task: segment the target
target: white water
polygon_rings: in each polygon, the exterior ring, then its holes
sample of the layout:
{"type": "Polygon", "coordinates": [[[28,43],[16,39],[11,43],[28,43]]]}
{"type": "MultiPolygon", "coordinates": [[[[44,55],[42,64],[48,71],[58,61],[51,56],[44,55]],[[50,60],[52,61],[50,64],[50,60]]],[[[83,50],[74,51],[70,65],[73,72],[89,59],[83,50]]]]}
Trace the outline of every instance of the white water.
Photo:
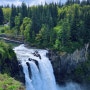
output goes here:
{"type": "Polygon", "coordinates": [[[33,53],[37,50],[35,49],[29,49],[25,47],[23,46],[25,45],[21,45],[19,46],[14,48],[14,50],[16,54],[19,61],[20,63],[21,61],[21,66],[22,64],[24,75],[25,73],[26,90],[81,90],[79,85],[71,83],[67,84],[65,87],[61,87],[57,85],[56,84],[55,78],[53,72],[52,66],[49,60],[46,56],[47,51],[45,50],[43,50],[37,49],[38,53],[41,55],[41,59],[38,59],[40,58],[35,56],[31,53],[33,53]],[[38,61],[39,66],[37,66],[33,60],[31,61],[27,60],[30,58],[34,59],[38,61]],[[28,62],[30,66],[31,72],[31,77],[30,79],[28,67],[26,63],[27,62],[28,62]]]}

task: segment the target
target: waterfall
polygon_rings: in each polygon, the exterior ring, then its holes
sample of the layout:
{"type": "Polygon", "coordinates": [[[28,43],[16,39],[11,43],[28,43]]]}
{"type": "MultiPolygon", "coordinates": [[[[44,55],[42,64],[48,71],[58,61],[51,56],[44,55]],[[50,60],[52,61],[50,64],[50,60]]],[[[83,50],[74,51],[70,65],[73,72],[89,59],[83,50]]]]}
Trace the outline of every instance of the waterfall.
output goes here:
{"type": "Polygon", "coordinates": [[[26,86],[26,90],[35,90],[32,84],[32,81],[29,76],[28,69],[27,65],[24,63],[22,63],[23,69],[23,71],[25,75],[26,86]]]}
{"type": "Polygon", "coordinates": [[[23,46],[25,45],[21,45],[19,46],[15,48],[14,47],[15,54],[16,52],[17,57],[23,68],[23,71],[25,75],[25,78],[26,90],[57,90],[56,88],[56,84],[53,72],[52,66],[49,60],[46,56],[47,51],[46,50],[36,49],[29,49],[25,47],[23,46]],[[33,54],[35,51],[38,51],[39,55],[40,53],[41,59],[33,54]],[[28,61],[31,71],[31,79],[29,73],[28,65],[26,64],[28,61]],[[38,65],[36,65],[35,61],[39,62],[38,63],[38,65]],[[31,60],[28,59],[30,58],[31,60]]]}
{"type": "Polygon", "coordinates": [[[42,88],[42,81],[40,75],[40,73],[35,63],[34,62],[30,62],[31,69],[32,75],[32,79],[31,77],[33,85],[35,89],[36,90],[41,90],[42,88]]]}
{"type": "Polygon", "coordinates": [[[46,50],[36,49],[32,49],[26,48],[23,44],[19,46],[14,48],[14,50],[17,56],[18,60],[21,64],[23,68],[23,71],[25,75],[25,80],[26,90],[82,90],[78,84],[72,83],[67,83],[65,87],[63,87],[56,85],[55,77],[54,76],[52,66],[49,60],[46,56],[46,52],[47,53],[49,52],[46,50]],[[38,53],[38,57],[36,54],[35,56],[35,51],[37,55],[37,51],[38,53]]]}

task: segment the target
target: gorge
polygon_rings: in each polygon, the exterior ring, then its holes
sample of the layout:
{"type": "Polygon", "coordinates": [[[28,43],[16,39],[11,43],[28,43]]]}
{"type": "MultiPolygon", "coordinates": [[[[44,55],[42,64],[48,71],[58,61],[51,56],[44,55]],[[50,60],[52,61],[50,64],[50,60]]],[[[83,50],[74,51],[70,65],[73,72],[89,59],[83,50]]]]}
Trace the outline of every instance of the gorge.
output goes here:
{"type": "Polygon", "coordinates": [[[70,82],[68,83],[64,86],[59,86],[56,82],[54,75],[52,66],[50,61],[48,57],[46,57],[46,55],[48,52],[47,50],[37,49],[32,49],[26,48],[23,44],[19,46],[14,48],[14,50],[17,56],[17,58],[23,68],[23,72],[25,76],[25,82],[26,90],[83,90],[81,86],[75,83],[70,82]],[[38,51],[39,55],[40,53],[41,59],[40,58],[33,55],[32,53],[36,52],[34,51],[38,51]],[[35,59],[38,63],[38,66],[35,62],[35,59]],[[32,60],[29,60],[30,59],[32,60]]]}

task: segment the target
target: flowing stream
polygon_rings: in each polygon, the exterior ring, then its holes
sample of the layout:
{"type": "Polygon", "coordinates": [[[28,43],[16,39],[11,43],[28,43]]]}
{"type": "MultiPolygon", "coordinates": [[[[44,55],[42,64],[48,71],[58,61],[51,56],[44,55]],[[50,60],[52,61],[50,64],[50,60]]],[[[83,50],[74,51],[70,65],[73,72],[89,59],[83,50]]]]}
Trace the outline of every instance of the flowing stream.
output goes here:
{"type": "Polygon", "coordinates": [[[81,90],[79,85],[71,83],[68,84],[64,87],[58,86],[56,83],[55,78],[53,72],[52,66],[49,60],[46,56],[46,52],[47,53],[49,52],[46,50],[36,49],[32,49],[26,48],[23,44],[19,46],[14,48],[14,50],[17,56],[18,60],[21,64],[23,68],[23,71],[25,75],[25,78],[26,90],[81,90]],[[35,53],[36,51],[36,55],[35,53]]]}

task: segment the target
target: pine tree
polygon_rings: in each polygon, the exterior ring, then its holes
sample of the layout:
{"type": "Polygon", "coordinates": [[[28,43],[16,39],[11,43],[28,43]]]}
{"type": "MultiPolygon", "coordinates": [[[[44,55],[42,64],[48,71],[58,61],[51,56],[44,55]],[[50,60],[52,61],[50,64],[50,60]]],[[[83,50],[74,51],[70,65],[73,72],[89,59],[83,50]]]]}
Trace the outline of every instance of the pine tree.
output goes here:
{"type": "Polygon", "coordinates": [[[85,42],[86,43],[90,42],[90,13],[88,12],[86,12],[84,19],[84,33],[83,31],[84,35],[84,38],[83,38],[85,42]]]}
{"type": "Polygon", "coordinates": [[[75,0],[74,2],[78,4],[80,4],[80,0],[75,0]]]}
{"type": "Polygon", "coordinates": [[[4,21],[4,17],[3,12],[1,7],[0,10],[0,25],[3,25],[4,21]]]}
{"type": "Polygon", "coordinates": [[[74,41],[78,41],[79,33],[79,10],[78,6],[75,6],[74,17],[71,24],[71,40],[74,41]]]}
{"type": "Polygon", "coordinates": [[[10,23],[10,29],[12,29],[15,25],[15,16],[17,15],[16,8],[14,5],[12,5],[11,10],[10,23]]]}
{"type": "Polygon", "coordinates": [[[25,3],[23,2],[21,7],[21,11],[22,19],[28,16],[27,13],[27,7],[25,3]]]}
{"type": "Polygon", "coordinates": [[[32,31],[33,29],[36,35],[39,31],[41,27],[41,24],[40,15],[41,17],[40,12],[37,7],[33,7],[32,10],[33,11],[32,14],[32,27],[31,25],[32,31]]]}
{"type": "Polygon", "coordinates": [[[52,4],[49,5],[49,11],[51,15],[54,27],[55,25],[56,27],[57,22],[58,12],[57,8],[57,4],[52,3],[52,4]]]}
{"type": "Polygon", "coordinates": [[[62,32],[61,37],[62,45],[65,45],[63,46],[67,45],[68,41],[69,43],[70,37],[70,33],[68,20],[64,20],[62,27],[62,32]]]}
{"type": "Polygon", "coordinates": [[[66,5],[68,5],[73,4],[73,0],[67,0],[66,5]]]}
{"type": "Polygon", "coordinates": [[[90,0],[87,0],[87,5],[90,5],[90,0]]]}

